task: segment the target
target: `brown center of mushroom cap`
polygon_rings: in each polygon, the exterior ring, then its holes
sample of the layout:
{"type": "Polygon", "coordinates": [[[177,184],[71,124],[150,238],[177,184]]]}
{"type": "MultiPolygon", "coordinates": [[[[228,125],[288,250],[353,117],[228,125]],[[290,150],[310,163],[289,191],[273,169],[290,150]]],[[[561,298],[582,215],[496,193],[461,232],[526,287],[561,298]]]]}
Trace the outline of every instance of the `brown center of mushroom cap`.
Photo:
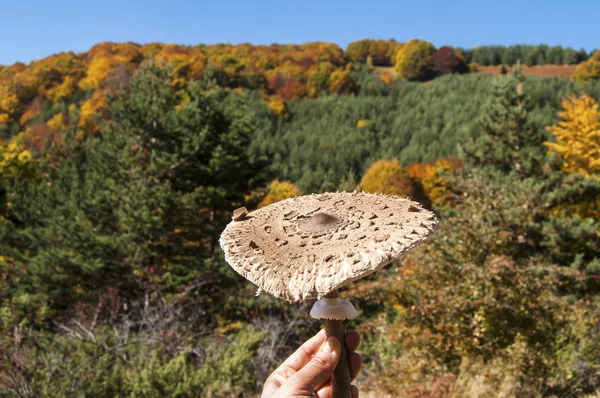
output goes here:
{"type": "Polygon", "coordinates": [[[310,217],[307,221],[299,225],[301,229],[307,232],[318,232],[330,229],[341,223],[342,223],[342,219],[334,215],[327,213],[322,212],[318,212],[310,217]]]}

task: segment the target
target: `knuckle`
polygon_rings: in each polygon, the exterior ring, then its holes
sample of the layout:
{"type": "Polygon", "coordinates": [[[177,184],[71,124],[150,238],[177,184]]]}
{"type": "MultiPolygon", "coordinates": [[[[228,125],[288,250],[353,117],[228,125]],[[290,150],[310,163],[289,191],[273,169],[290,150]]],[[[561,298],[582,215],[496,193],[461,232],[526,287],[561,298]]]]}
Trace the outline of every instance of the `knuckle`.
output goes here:
{"type": "Polygon", "coordinates": [[[332,364],[332,360],[331,360],[330,356],[319,355],[315,355],[311,360],[312,365],[316,367],[321,370],[326,370],[330,368],[332,364]]]}

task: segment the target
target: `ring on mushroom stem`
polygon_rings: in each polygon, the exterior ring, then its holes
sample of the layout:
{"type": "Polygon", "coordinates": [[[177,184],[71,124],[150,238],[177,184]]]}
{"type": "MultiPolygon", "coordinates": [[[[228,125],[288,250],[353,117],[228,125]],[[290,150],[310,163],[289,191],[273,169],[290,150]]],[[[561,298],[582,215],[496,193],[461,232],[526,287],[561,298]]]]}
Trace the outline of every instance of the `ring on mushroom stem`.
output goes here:
{"type": "Polygon", "coordinates": [[[332,298],[323,297],[314,304],[310,312],[310,317],[317,319],[322,319],[341,320],[354,319],[356,316],[356,310],[350,301],[338,297],[332,298]]]}

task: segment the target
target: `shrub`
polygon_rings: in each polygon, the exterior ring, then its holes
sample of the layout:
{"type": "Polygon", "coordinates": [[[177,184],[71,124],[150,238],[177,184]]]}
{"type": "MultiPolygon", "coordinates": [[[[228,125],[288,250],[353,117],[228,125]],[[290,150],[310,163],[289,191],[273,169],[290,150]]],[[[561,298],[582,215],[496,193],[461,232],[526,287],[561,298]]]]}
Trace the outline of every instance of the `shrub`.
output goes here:
{"type": "Polygon", "coordinates": [[[363,190],[370,193],[379,193],[412,197],[414,193],[413,183],[401,166],[397,158],[389,160],[380,160],[374,163],[367,171],[360,182],[359,189],[363,190]]]}

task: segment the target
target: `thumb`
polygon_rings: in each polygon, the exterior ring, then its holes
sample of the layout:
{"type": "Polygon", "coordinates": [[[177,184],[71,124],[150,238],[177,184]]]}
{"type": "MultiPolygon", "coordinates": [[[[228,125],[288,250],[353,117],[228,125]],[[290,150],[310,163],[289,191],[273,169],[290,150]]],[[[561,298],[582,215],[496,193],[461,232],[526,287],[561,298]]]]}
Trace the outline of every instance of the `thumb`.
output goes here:
{"type": "Polygon", "coordinates": [[[300,370],[286,382],[287,387],[296,391],[306,391],[312,394],[316,387],[326,382],[331,376],[340,358],[341,348],[339,340],[335,337],[329,337],[324,343],[318,353],[311,359],[309,363],[300,370]]]}

